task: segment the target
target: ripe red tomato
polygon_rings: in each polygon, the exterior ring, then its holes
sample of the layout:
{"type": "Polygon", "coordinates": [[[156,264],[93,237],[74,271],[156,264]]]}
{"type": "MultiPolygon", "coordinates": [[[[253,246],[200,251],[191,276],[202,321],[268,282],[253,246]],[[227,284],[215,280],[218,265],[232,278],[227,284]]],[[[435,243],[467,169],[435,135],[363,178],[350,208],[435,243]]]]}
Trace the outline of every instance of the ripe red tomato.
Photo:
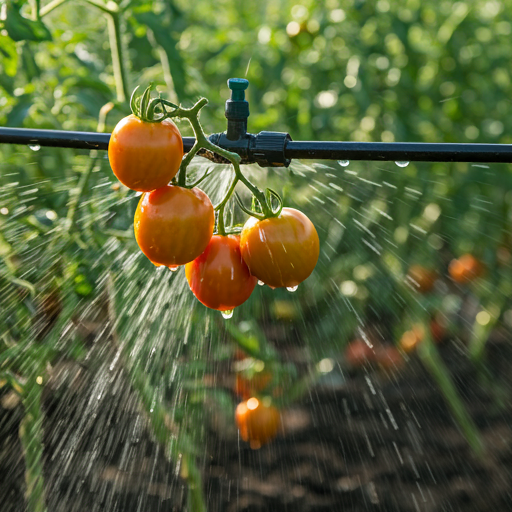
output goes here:
{"type": "Polygon", "coordinates": [[[420,293],[426,293],[432,290],[433,287],[437,278],[437,273],[420,265],[412,265],[409,269],[408,273],[408,277],[411,279],[413,287],[420,293]]]}
{"type": "Polygon", "coordinates": [[[132,114],[121,120],[114,129],[109,142],[108,153],[110,164],[114,173],[121,183],[133,190],[147,192],[160,188],[168,184],[178,171],[183,157],[183,144],[181,135],[177,127],[169,118],[157,123],[144,122],[132,114]]]}
{"type": "Polygon", "coordinates": [[[465,283],[473,280],[482,275],[483,271],[483,264],[471,254],[463,254],[460,258],[452,260],[449,266],[449,273],[453,280],[458,283],[465,283]]]}
{"type": "Polygon", "coordinates": [[[242,255],[252,274],[271,287],[295,287],[307,278],[313,272],[319,256],[319,239],[315,227],[305,214],[292,208],[284,208],[279,216],[260,221],[253,217],[248,220],[244,226],[241,235],[240,244],[242,255]]]}
{"type": "Polygon", "coordinates": [[[360,339],[355,339],[349,343],[345,349],[345,358],[349,365],[356,368],[360,367],[367,363],[367,362],[375,359],[375,355],[374,351],[364,340],[360,339]]]}
{"type": "Polygon", "coordinates": [[[209,308],[224,311],[231,310],[240,305],[248,299],[257,284],[257,279],[252,276],[241,255],[238,235],[230,235],[226,236],[217,235],[213,236],[202,254],[186,265],[185,272],[190,288],[198,300],[209,308]]]}
{"type": "Polygon", "coordinates": [[[275,438],[278,432],[280,424],[280,415],[278,410],[272,405],[267,405],[263,402],[253,397],[239,404],[236,409],[235,416],[235,420],[241,436],[244,441],[249,442],[252,449],[257,449],[275,438]]]}
{"type": "Polygon", "coordinates": [[[176,186],[165,186],[151,192],[142,195],[135,213],[134,224],[135,237],[141,250],[153,263],[172,267],[188,263],[201,254],[208,244],[212,236],[214,224],[214,211],[211,202],[206,194],[197,188],[189,189],[176,186]]]}

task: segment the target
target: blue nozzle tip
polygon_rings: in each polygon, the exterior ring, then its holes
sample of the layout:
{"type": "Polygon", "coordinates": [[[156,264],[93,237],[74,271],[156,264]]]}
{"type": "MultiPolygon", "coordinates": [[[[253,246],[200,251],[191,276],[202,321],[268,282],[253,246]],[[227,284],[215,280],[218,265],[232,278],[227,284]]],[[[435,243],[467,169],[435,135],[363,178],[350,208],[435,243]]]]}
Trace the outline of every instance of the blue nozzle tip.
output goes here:
{"type": "Polygon", "coordinates": [[[249,81],[247,79],[237,78],[230,78],[227,83],[229,88],[232,92],[231,93],[231,100],[236,101],[245,101],[245,95],[244,91],[246,90],[249,85],[249,81]]]}

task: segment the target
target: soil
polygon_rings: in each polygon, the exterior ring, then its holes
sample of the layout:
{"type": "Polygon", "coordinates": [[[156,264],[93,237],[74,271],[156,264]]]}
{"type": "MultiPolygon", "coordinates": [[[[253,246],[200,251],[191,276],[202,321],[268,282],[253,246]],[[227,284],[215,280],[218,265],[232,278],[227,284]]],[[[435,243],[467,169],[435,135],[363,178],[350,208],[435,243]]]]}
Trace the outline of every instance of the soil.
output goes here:
{"type": "MultiPolygon", "coordinates": [[[[495,333],[487,346],[492,379],[483,381],[455,344],[448,343],[440,349],[470,413],[479,428],[486,448],[484,456],[476,457],[457,428],[435,384],[414,356],[403,366],[387,373],[371,366],[351,371],[336,369],[321,380],[302,401],[283,412],[283,429],[278,439],[258,450],[251,450],[238,436],[231,421],[213,413],[208,415],[206,443],[198,463],[203,468],[204,486],[209,512],[283,512],[359,511],[414,512],[479,512],[512,510],[512,410],[509,393],[512,388],[512,347],[508,334],[495,333]]],[[[86,512],[186,511],[186,484],[179,476],[179,465],[169,463],[153,439],[146,419],[121,369],[112,373],[106,364],[92,372],[70,361],[62,361],[45,390],[44,463],[48,511],[86,512]]],[[[25,511],[24,459],[17,435],[22,409],[4,389],[0,393],[0,491],[3,512],[25,511]]]]}

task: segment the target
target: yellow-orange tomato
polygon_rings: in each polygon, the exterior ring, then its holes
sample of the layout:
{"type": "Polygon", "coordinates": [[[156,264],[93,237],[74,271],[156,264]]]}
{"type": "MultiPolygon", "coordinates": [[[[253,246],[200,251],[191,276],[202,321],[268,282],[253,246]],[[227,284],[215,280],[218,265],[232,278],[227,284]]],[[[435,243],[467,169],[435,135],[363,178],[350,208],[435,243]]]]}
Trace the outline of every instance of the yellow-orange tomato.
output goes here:
{"type": "Polygon", "coordinates": [[[424,336],[424,328],[419,324],[415,324],[411,330],[404,332],[400,340],[400,345],[404,352],[409,353],[416,349],[419,343],[423,340],[424,336]]]}
{"type": "Polygon", "coordinates": [[[266,388],[272,380],[272,374],[267,371],[263,371],[259,372],[256,372],[253,376],[249,378],[240,373],[236,374],[235,393],[245,399],[255,395],[266,388]]]}
{"type": "MultiPolygon", "coordinates": [[[[425,329],[422,324],[414,324],[411,330],[404,332],[400,340],[400,347],[407,353],[413,352],[424,339],[425,335],[425,329]]],[[[441,343],[444,339],[446,335],[446,326],[442,320],[440,321],[435,316],[431,318],[429,325],[432,341],[436,343],[441,343]]]]}
{"type": "Polygon", "coordinates": [[[422,293],[426,293],[432,290],[433,287],[437,278],[437,273],[420,265],[413,265],[409,268],[408,275],[409,279],[411,280],[414,287],[418,292],[422,293]]]}
{"type": "Polygon", "coordinates": [[[299,211],[291,208],[283,208],[279,216],[260,221],[253,217],[248,220],[244,226],[241,235],[240,244],[242,255],[252,274],[266,284],[274,288],[279,287],[296,287],[310,275],[315,267],[319,256],[319,239],[315,227],[306,215],[299,211]]]}
{"type": "Polygon", "coordinates": [[[236,409],[235,416],[235,420],[241,436],[244,441],[249,442],[252,449],[257,449],[275,438],[278,432],[280,425],[280,415],[278,409],[271,405],[265,405],[265,403],[253,397],[239,404],[236,409]]]}
{"type": "Polygon", "coordinates": [[[209,243],[213,232],[214,222],[214,211],[211,202],[205,193],[196,188],[188,189],[176,186],[165,186],[151,192],[142,195],[136,210],[134,220],[134,228],[136,240],[143,253],[155,264],[163,265],[171,267],[188,263],[201,254],[209,243]]]}
{"type": "Polygon", "coordinates": [[[157,123],[144,122],[132,114],[121,120],[114,129],[109,142],[108,153],[110,164],[114,173],[121,183],[133,190],[147,192],[160,188],[168,184],[178,171],[183,157],[183,144],[181,135],[177,127],[169,118],[157,123]]]}
{"type": "Polygon", "coordinates": [[[186,265],[185,272],[190,288],[198,300],[209,308],[224,311],[231,310],[240,305],[248,299],[257,284],[257,279],[251,275],[240,253],[239,236],[235,235],[222,236],[215,234],[211,239],[203,253],[186,265]]]}
{"type": "Polygon", "coordinates": [[[452,260],[449,266],[449,273],[453,280],[459,283],[465,283],[473,280],[482,275],[483,271],[483,264],[471,254],[463,254],[460,258],[452,260]]]}

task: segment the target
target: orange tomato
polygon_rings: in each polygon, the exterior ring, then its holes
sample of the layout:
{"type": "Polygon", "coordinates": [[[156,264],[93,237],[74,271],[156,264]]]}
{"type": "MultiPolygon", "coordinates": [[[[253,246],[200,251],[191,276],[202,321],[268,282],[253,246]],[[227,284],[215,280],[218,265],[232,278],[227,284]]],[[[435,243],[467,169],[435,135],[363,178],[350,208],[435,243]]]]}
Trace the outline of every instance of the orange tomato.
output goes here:
{"type": "Polygon", "coordinates": [[[181,135],[177,127],[169,118],[157,123],[148,123],[141,120],[132,114],[122,119],[113,130],[108,147],[108,156],[112,170],[121,183],[133,190],[144,192],[149,192],[164,186],[168,184],[178,171],[183,157],[183,144],[181,135]]]}
{"type": "Polygon", "coordinates": [[[350,342],[345,349],[345,358],[349,365],[353,367],[361,367],[366,363],[375,359],[375,355],[374,351],[363,339],[357,339],[350,342]]]}
{"type": "Polygon", "coordinates": [[[231,310],[240,305],[248,299],[257,284],[257,279],[250,272],[241,255],[238,235],[230,235],[226,236],[216,235],[211,238],[203,253],[186,265],[185,272],[190,288],[198,300],[209,308],[224,311],[231,310]]]}
{"type": "Polygon", "coordinates": [[[463,254],[460,258],[452,260],[449,266],[449,274],[454,281],[458,283],[465,283],[473,280],[482,275],[484,269],[482,263],[471,254],[463,254]]]}
{"type": "Polygon", "coordinates": [[[409,353],[416,349],[419,343],[423,340],[424,336],[424,332],[422,326],[418,324],[413,326],[411,330],[404,332],[400,340],[400,345],[404,352],[409,353]]]}
{"type": "Polygon", "coordinates": [[[319,239],[315,227],[306,215],[299,211],[291,208],[283,208],[279,216],[260,221],[252,216],[245,224],[241,234],[240,244],[242,256],[253,275],[266,284],[274,288],[281,287],[296,287],[310,275],[315,267],[319,256],[319,239]]]}
{"type": "Polygon", "coordinates": [[[165,186],[151,192],[142,195],[137,207],[134,220],[134,228],[136,240],[141,250],[153,263],[172,267],[188,263],[201,254],[208,244],[213,234],[214,220],[214,211],[211,202],[205,193],[196,188],[188,189],[176,186],[165,186]]]}
{"type": "MultiPolygon", "coordinates": [[[[418,345],[423,341],[425,334],[424,328],[421,323],[413,325],[411,330],[404,332],[400,340],[400,346],[406,353],[410,353],[417,348],[418,345]]],[[[434,316],[431,319],[429,323],[430,333],[433,341],[436,343],[442,342],[446,335],[446,328],[445,324],[434,316]]]]}
{"type": "Polygon", "coordinates": [[[420,265],[413,265],[409,268],[408,275],[409,279],[411,280],[414,287],[418,292],[422,293],[426,293],[432,290],[434,286],[437,277],[437,273],[420,265]]]}
{"type": "Polygon", "coordinates": [[[271,405],[267,405],[263,402],[254,397],[238,404],[235,414],[235,420],[241,436],[244,441],[249,442],[252,449],[258,449],[276,437],[280,426],[280,415],[278,409],[271,405]]]}

